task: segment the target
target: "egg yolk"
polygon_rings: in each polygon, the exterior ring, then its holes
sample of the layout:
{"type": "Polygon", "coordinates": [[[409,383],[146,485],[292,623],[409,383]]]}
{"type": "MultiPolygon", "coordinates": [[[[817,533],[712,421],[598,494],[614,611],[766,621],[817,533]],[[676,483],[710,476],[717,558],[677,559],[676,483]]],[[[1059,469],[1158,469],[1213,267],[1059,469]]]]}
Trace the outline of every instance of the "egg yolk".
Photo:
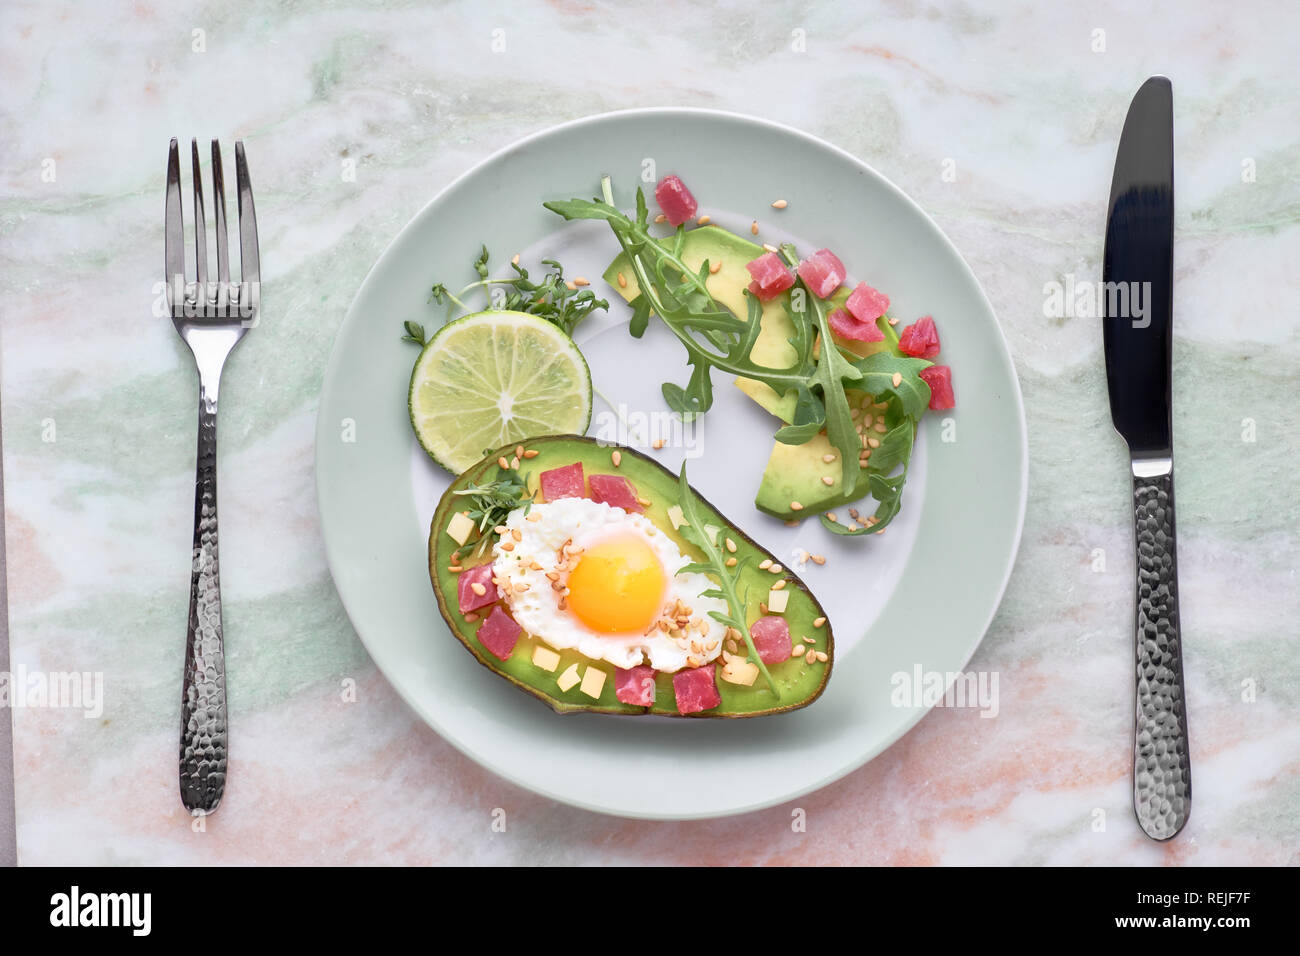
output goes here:
{"type": "Polygon", "coordinates": [[[655,552],[639,536],[621,535],[589,546],[568,576],[568,606],[585,625],[595,631],[605,633],[644,632],[657,618],[662,608],[666,582],[664,570],[655,552]]]}

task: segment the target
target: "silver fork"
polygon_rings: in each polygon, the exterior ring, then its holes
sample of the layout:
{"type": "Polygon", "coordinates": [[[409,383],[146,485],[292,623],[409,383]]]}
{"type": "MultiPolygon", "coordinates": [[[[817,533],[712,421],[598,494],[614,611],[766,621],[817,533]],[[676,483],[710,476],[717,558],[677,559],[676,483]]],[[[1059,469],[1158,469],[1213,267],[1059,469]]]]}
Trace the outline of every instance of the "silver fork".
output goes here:
{"type": "Polygon", "coordinates": [[[189,615],[182,695],[179,779],[182,804],[195,815],[214,812],[223,795],[227,772],[228,740],[225,667],[219,576],[216,455],[218,396],[221,373],[228,354],[258,319],[260,304],[259,260],[254,207],[242,140],[236,142],[241,282],[230,281],[224,184],[219,143],[214,140],[211,145],[217,264],[217,280],[209,282],[204,202],[197,140],[192,140],[193,196],[195,223],[195,276],[187,282],[178,143],[171,139],[167,173],[165,255],[168,306],[175,327],[194,355],[199,377],[198,447],[189,615]]]}

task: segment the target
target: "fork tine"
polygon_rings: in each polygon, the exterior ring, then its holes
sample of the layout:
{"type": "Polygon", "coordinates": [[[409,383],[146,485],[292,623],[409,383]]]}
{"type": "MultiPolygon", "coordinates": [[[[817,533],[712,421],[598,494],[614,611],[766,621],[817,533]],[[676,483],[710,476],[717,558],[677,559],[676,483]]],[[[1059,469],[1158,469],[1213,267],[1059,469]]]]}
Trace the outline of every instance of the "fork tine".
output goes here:
{"type": "Polygon", "coordinates": [[[218,140],[211,141],[214,210],[216,234],[217,274],[218,282],[225,283],[230,279],[224,182],[221,154],[218,140]]]}
{"type": "Polygon", "coordinates": [[[185,271],[185,247],[180,179],[178,142],[174,137],[170,142],[167,176],[165,230],[165,269],[169,304],[175,305],[172,300],[171,290],[179,275],[182,286],[182,297],[185,271]]]}
{"type": "Polygon", "coordinates": [[[241,283],[260,283],[260,268],[255,213],[252,191],[247,169],[243,140],[236,142],[236,167],[239,215],[240,250],[241,254],[241,283]]]}
{"type": "Polygon", "coordinates": [[[206,295],[207,269],[206,223],[200,163],[196,139],[192,139],[192,166],[193,196],[196,240],[195,247],[197,281],[203,294],[206,295]]]}

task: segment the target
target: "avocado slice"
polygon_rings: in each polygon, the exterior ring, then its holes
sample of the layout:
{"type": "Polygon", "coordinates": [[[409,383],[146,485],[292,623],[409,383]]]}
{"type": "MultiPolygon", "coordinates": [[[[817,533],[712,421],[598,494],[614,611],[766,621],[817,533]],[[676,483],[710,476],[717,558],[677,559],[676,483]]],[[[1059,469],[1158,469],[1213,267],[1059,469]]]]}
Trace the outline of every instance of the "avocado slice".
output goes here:
{"type": "MultiPolygon", "coordinates": [[[[797,520],[864,498],[869,493],[865,471],[854,488],[844,489],[838,464],[824,462],[824,456],[834,452],[824,433],[799,446],[775,442],[755,499],[756,508],[784,520],[797,520]],[[789,507],[793,501],[803,506],[797,510],[789,507]],[[829,486],[822,479],[828,475],[833,481],[829,486]]],[[[687,265],[697,270],[704,260],[721,267],[706,281],[710,292],[718,303],[743,319],[748,315],[744,292],[751,277],[744,266],[765,252],[761,246],[720,227],[709,225],[685,232],[681,256],[687,265]]],[[[790,301],[788,291],[763,305],[762,328],[750,356],[758,363],[785,368],[796,360],[794,348],[789,342],[795,332],[787,311],[790,301]]],[[[734,383],[758,404],[788,424],[793,419],[796,396],[792,393],[780,397],[771,387],[751,379],[737,378],[734,383]]],[[[604,279],[629,302],[640,293],[637,278],[625,253],[621,253],[603,273],[604,279]]],[[[897,331],[885,321],[878,323],[886,338],[880,342],[841,341],[839,345],[862,357],[887,349],[900,356],[897,331]]],[[[828,299],[828,309],[841,308],[852,290],[844,285],[828,299]]],[[[850,400],[860,401],[863,396],[850,391],[850,400]]]]}
{"type": "MultiPolygon", "coordinates": [[[[482,558],[471,557],[479,540],[472,534],[462,546],[448,534],[449,521],[466,506],[466,498],[454,492],[504,476],[498,459],[515,457],[515,446],[493,452],[452,482],[435,511],[429,537],[429,571],[439,609],[456,639],[482,664],[521,689],[546,702],[558,713],[589,712],[629,715],[650,713],[678,717],[671,674],[656,673],[656,702],[650,707],[627,705],[616,698],[614,664],[590,660],[574,650],[557,651],[561,659],[553,671],[533,664],[534,649],[546,644],[524,633],[506,662],[499,660],[477,640],[477,622],[467,622],[459,610],[456,566],[465,570],[490,559],[490,544],[482,558]],[[597,667],[605,672],[605,681],[597,699],[584,694],[579,683],[562,691],[557,680],[574,663],[578,668],[597,667]]],[[[736,544],[739,594],[748,601],[747,622],[751,624],[761,616],[760,602],[767,602],[772,585],[783,579],[789,596],[784,614],[794,644],[827,655],[823,662],[806,653],[768,667],[781,692],[778,699],[760,674],[749,687],[722,679],[723,661],[718,658],[716,684],[722,703],[693,717],[745,718],[780,713],[805,707],[822,695],[834,661],[833,634],[823,609],[799,577],[784,567],[778,575],[757,567],[762,561],[779,562],[696,493],[700,510],[708,525],[736,544]]],[[[530,489],[537,489],[540,472],[580,462],[588,479],[593,474],[619,475],[633,482],[638,496],[651,502],[643,513],[687,555],[698,560],[701,554],[676,531],[668,511],[677,503],[679,478],[652,458],[629,448],[601,444],[587,437],[568,435],[537,438],[523,444],[537,455],[522,459],[519,468],[530,489]],[[612,465],[613,451],[619,451],[620,465],[612,465]]]]}
{"type": "MultiPolygon", "coordinates": [[[[765,253],[763,247],[718,226],[708,225],[685,231],[681,255],[684,264],[697,270],[706,259],[719,270],[707,280],[708,289],[717,303],[744,320],[749,315],[744,293],[751,279],[746,264],[765,253]]],[[[790,298],[787,292],[763,304],[760,332],[750,354],[755,362],[775,368],[789,367],[798,359],[791,341],[795,331],[788,313],[790,298]]],[[[779,395],[766,384],[738,376],[734,384],[759,405],[787,423],[793,419],[796,399],[793,394],[779,395]]],[[[603,278],[629,303],[640,294],[639,283],[626,254],[620,252],[603,274],[603,278]]],[[[889,346],[888,338],[884,343],[844,342],[846,348],[863,357],[889,346]]],[[[827,300],[830,309],[842,307],[852,290],[842,286],[827,300]]],[[[670,237],[661,241],[666,244],[674,240],[670,237]]]]}

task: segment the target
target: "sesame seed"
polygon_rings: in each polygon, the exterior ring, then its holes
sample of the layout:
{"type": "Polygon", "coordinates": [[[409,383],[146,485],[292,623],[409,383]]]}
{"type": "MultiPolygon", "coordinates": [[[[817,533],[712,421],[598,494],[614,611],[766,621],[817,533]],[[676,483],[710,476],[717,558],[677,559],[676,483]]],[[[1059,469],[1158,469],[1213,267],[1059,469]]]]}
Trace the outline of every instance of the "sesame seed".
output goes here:
{"type": "Polygon", "coordinates": [[[725,546],[729,552],[734,553],[737,551],[737,546],[734,540],[727,538],[725,541],[725,546]]]}
{"type": "Polygon", "coordinates": [[[711,221],[711,217],[707,214],[706,214],[699,217],[697,221],[698,225],[702,226],[706,225],[711,221]]]}
{"type": "Polygon", "coordinates": [[[471,587],[472,591],[478,596],[482,596],[486,595],[486,586],[479,582],[472,582],[471,587]]]}
{"type": "Polygon", "coordinates": [[[655,450],[659,450],[663,448],[666,444],[666,440],[662,438],[657,438],[653,441],[652,446],[655,450]]]}
{"type": "Polygon", "coordinates": [[[722,263],[719,259],[719,261],[711,263],[709,268],[710,274],[716,274],[722,269],[722,263]]]}
{"type": "Polygon", "coordinates": [[[651,500],[639,497],[635,500],[643,507],[650,507],[652,504],[651,500]]]}
{"type": "Polygon", "coordinates": [[[873,437],[868,439],[868,444],[871,449],[878,448],[881,444],[879,439],[873,437]]]}
{"type": "Polygon", "coordinates": [[[627,288],[627,280],[625,276],[621,271],[617,275],[617,281],[620,288],[627,288]]]}
{"type": "Polygon", "coordinates": [[[802,644],[796,644],[792,649],[791,656],[797,658],[802,656],[806,649],[802,644]]]}
{"type": "Polygon", "coordinates": [[[565,283],[567,289],[571,291],[576,291],[577,287],[576,282],[570,280],[565,283]]]}
{"type": "Polygon", "coordinates": [[[797,501],[791,501],[789,506],[792,511],[799,511],[803,509],[803,505],[797,501]]]}
{"type": "Polygon", "coordinates": [[[821,480],[827,486],[834,486],[834,479],[830,476],[823,476],[821,480]]]}
{"type": "Polygon", "coordinates": [[[590,282],[587,278],[580,276],[573,278],[573,284],[578,287],[585,287],[590,285],[590,282]]]}
{"type": "Polygon", "coordinates": [[[817,661],[821,663],[825,663],[828,659],[828,655],[823,651],[816,651],[816,657],[817,661]]]}
{"type": "Polygon", "coordinates": [[[463,567],[458,565],[450,565],[447,569],[450,573],[454,574],[458,574],[463,571],[463,567]]]}
{"type": "Polygon", "coordinates": [[[505,551],[513,551],[516,543],[512,540],[508,540],[504,542],[499,546],[505,551]]]}
{"type": "Polygon", "coordinates": [[[728,567],[735,567],[738,563],[738,559],[734,557],[729,557],[731,558],[726,559],[725,564],[728,567]]]}
{"type": "Polygon", "coordinates": [[[827,519],[833,522],[837,522],[837,516],[835,512],[827,512],[826,515],[827,519]]]}
{"type": "Polygon", "coordinates": [[[773,574],[778,574],[782,573],[783,569],[780,564],[772,564],[768,570],[773,574]]]}
{"type": "Polygon", "coordinates": [[[751,234],[758,235],[759,231],[758,221],[754,220],[751,225],[751,234]]]}
{"type": "Polygon", "coordinates": [[[776,246],[766,242],[763,246],[764,250],[770,253],[775,253],[778,251],[776,246]]]}
{"type": "Polygon", "coordinates": [[[611,460],[614,467],[619,467],[622,459],[621,452],[617,450],[614,450],[611,455],[611,460]]]}
{"type": "Polygon", "coordinates": [[[895,317],[889,317],[887,321],[890,326],[896,326],[898,323],[898,319],[895,317]]]}
{"type": "Polygon", "coordinates": [[[822,459],[824,463],[833,463],[836,459],[836,454],[827,454],[823,455],[822,459]]]}
{"type": "Polygon", "coordinates": [[[509,470],[509,464],[505,457],[503,456],[498,458],[498,464],[501,469],[505,470],[509,470]]]}
{"type": "Polygon", "coordinates": [[[522,532],[518,529],[512,529],[511,534],[515,541],[522,541],[522,532]]]}
{"type": "Polygon", "coordinates": [[[894,387],[900,387],[902,379],[901,373],[895,372],[892,377],[892,383],[894,387]]]}
{"type": "Polygon", "coordinates": [[[814,564],[820,566],[825,565],[826,561],[825,555],[813,554],[810,557],[814,564]]]}
{"type": "Polygon", "coordinates": [[[856,522],[851,522],[847,525],[847,529],[854,532],[859,530],[859,526],[856,522]]]}
{"type": "Polygon", "coordinates": [[[525,451],[524,447],[521,445],[517,445],[514,453],[516,457],[521,457],[524,455],[525,451]]]}
{"type": "Polygon", "coordinates": [[[813,626],[819,628],[825,625],[827,618],[823,616],[816,618],[813,622],[813,626]]]}
{"type": "Polygon", "coordinates": [[[524,452],[523,457],[527,459],[531,459],[537,457],[540,453],[540,451],[535,449],[531,449],[524,452]]]}
{"type": "Polygon", "coordinates": [[[759,563],[758,568],[761,570],[766,570],[772,567],[773,562],[769,559],[765,559],[759,563]]]}
{"type": "Polygon", "coordinates": [[[541,520],[541,513],[534,512],[527,515],[525,520],[532,522],[536,522],[541,520]]]}
{"type": "Polygon", "coordinates": [[[860,513],[857,508],[850,508],[849,511],[850,517],[854,519],[860,519],[860,513]]]}
{"type": "Polygon", "coordinates": [[[778,581],[772,585],[772,590],[781,590],[787,585],[787,581],[783,579],[778,581]]]}
{"type": "Polygon", "coordinates": [[[787,200],[783,199],[779,199],[771,203],[772,208],[779,209],[785,209],[788,204],[787,200]]]}
{"type": "Polygon", "coordinates": [[[764,602],[760,602],[759,606],[760,614],[765,615],[768,613],[768,605],[764,602]]]}
{"type": "Polygon", "coordinates": [[[518,456],[516,456],[511,458],[510,467],[517,470],[520,464],[520,460],[518,456]]]}
{"type": "Polygon", "coordinates": [[[654,223],[662,223],[667,221],[667,218],[665,214],[662,213],[657,215],[654,219],[654,223]]]}

